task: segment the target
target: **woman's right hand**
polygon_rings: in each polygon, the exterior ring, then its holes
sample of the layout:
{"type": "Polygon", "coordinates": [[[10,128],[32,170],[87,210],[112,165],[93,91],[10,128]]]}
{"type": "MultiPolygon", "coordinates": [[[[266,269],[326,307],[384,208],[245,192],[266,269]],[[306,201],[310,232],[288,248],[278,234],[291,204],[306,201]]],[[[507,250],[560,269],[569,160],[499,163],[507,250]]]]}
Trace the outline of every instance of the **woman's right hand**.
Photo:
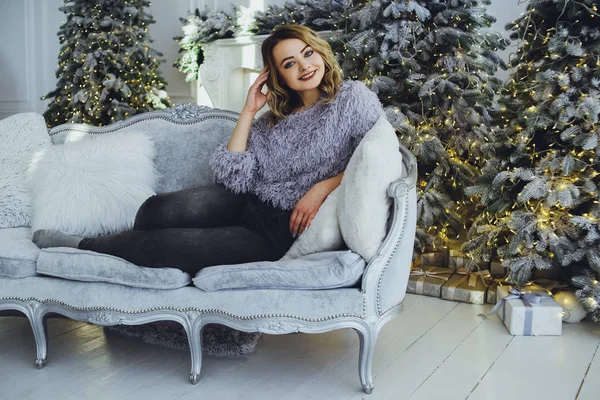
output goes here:
{"type": "Polygon", "coordinates": [[[263,94],[261,90],[266,83],[268,78],[269,72],[266,67],[262,69],[261,73],[254,82],[249,89],[243,112],[255,113],[262,109],[267,102],[268,94],[268,89],[266,94],[263,94]]]}

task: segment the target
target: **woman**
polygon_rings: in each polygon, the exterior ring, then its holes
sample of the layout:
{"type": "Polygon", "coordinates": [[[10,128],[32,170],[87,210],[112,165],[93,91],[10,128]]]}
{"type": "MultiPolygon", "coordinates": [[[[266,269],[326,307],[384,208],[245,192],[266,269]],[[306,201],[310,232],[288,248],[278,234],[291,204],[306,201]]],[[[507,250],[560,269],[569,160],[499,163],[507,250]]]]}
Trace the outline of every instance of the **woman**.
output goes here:
{"type": "Polygon", "coordinates": [[[153,267],[172,266],[193,274],[206,266],[279,259],[286,253],[297,236],[305,231],[328,195],[339,185],[351,155],[362,138],[383,112],[377,96],[358,81],[342,81],[341,71],[329,45],[308,28],[296,25],[286,25],[278,28],[261,46],[264,68],[249,90],[245,105],[229,142],[217,148],[210,162],[218,185],[152,196],[139,208],[132,231],[102,237],[85,239],[50,230],[35,231],[33,240],[41,248],[66,246],[115,255],[138,265],[153,267]],[[270,110],[254,121],[256,114],[267,102],[270,110]],[[261,93],[266,84],[266,93],[261,93]]]}

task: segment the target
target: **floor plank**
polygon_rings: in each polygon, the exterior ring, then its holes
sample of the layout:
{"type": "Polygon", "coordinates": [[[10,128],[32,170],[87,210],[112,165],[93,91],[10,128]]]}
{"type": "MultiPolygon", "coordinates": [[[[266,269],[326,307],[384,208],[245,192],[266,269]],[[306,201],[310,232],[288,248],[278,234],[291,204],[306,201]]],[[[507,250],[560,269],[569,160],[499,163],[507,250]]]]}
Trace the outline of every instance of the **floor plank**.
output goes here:
{"type": "MultiPolygon", "coordinates": [[[[417,342],[459,303],[441,301],[437,299],[423,296],[407,295],[404,311],[396,318],[387,323],[380,333],[374,354],[373,367],[374,385],[378,389],[380,374],[409,348],[417,342]]],[[[358,345],[350,356],[343,360],[334,369],[319,377],[302,391],[300,395],[318,399],[347,399],[362,392],[358,375],[358,345]]]]}
{"type": "Polygon", "coordinates": [[[520,399],[542,398],[547,399],[574,399],[586,371],[600,340],[598,335],[580,325],[563,324],[562,336],[515,336],[507,348],[473,390],[467,399],[472,400],[478,400],[496,398],[495,393],[505,392],[507,382],[518,382],[518,386],[512,388],[511,393],[520,399]]]}
{"type": "Polygon", "coordinates": [[[254,390],[245,395],[244,399],[262,399],[266,398],[275,399],[288,398],[301,391],[312,382],[336,366],[340,359],[344,359],[358,347],[358,338],[353,330],[345,330],[327,334],[331,337],[318,346],[301,354],[294,361],[278,359],[276,372],[256,385],[254,390]]]}
{"type": "MultiPolygon", "coordinates": [[[[597,400],[600,396],[600,340],[592,356],[592,360],[589,365],[582,380],[581,386],[576,400],[597,400]]],[[[588,324],[589,325],[583,325],[584,328],[588,328],[596,337],[600,338],[600,326],[588,324]]]]}
{"type": "MultiPolygon", "coordinates": [[[[5,335],[13,340],[0,342],[0,354],[7,355],[12,352],[18,352],[23,355],[26,354],[31,360],[35,361],[36,355],[36,345],[32,329],[28,319],[23,317],[8,317],[6,322],[2,320],[5,318],[0,318],[0,325],[12,326],[12,329],[6,329],[0,336],[5,335]]],[[[85,323],[62,318],[49,318],[47,323],[48,329],[48,340],[52,339],[73,330],[81,328],[85,323]]]]}
{"type": "Polygon", "coordinates": [[[565,324],[562,337],[511,337],[497,316],[484,320],[476,314],[487,307],[455,303],[423,296],[407,295],[403,313],[386,324],[379,336],[373,363],[375,390],[369,397],[361,392],[358,376],[358,336],[350,329],[321,334],[263,335],[252,355],[239,358],[204,357],[201,381],[196,385],[189,384],[190,352],[161,348],[132,339],[113,335],[105,336],[102,327],[55,317],[48,321],[49,349],[47,366],[42,370],[35,369],[35,345],[29,322],[21,317],[0,317],[0,396],[1,400],[42,399],[88,400],[121,399],[189,400],[198,398],[279,400],[418,399],[506,399],[506,386],[511,385],[510,399],[543,398],[547,400],[596,400],[600,391],[600,323],[565,324]]]}
{"type": "MultiPolygon", "coordinates": [[[[140,343],[140,347],[146,348],[136,351],[137,355],[134,359],[124,356],[119,356],[122,360],[122,368],[107,374],[99,380],[89,382],[85,379],[88,384],[80,387],[66,398],[75,399],[88,399],[92,400],[103,399],[117,399],[126,397],[131,392],[150,384],[163,376],[189,362],[189,354],[185,351],[159,348],[140,343]]],[[[189,384],[189,370],[176,378],[181,385],[189,384]]]]}
{"type": "Polygon", "coordinates": [[[262,393],[262,383],[271,378],[285,366],[281,365],[286,361],[293,363],[300,359],[302,355],[321,348],[329,342],[339,340],[341,336],[337,333],[333,332],[319,335],[300,334],[288,335],[263,335],[254,354],[247,358],[228,374],[223,374],[209,381],[202,379],[199,386],[194,388],[180,398],[180,400],[195,399],[209,397],[223,399],[236,398],[234,399],[245,398],[247,393],[262,393]]]}
{"type": "MultiPolygon", "coordinates": [[[[470,393],[472,389],[495,361],[502,353],[513,339],[507,332],[502,322],[496,315],[483,321],[467,337],[421,384],[408,398],[416,400],[428,400],[436,398],[453,399],[465,399],[470,393]],[[451,393],[446,389],[452,387],[451,393]]],[[[472,313],[476,314],[477,308],[472,307],[472,313]]]]}
{"type": "MultiPolygon", "coordinates": [[[[24,348],[9,349],[4,351],[0,351],[0,356],[3,361],[0,365],[0,379],[9,379],[17,376],[26,375],[22,378],[26,381],[31,381],[49,378],[54,378],[62,372],[61,368],[44,369],[39,371],[35,368],[36,350],[35,342],[30,328],[24,328],[23,335],[29,338],[29,345],[24,348]]],[[[83,350],[82,346],[94,339],[98,338],[98,327],[86,324],[78,326],[76,329],[69,329],[74,326],[68,323],[69,326],[59,326],[58,330],[49,327],[49,331],[47,359],[48,363],[53,363],[55,358],[69,360],[76,355],[79,351],[83,350]]],[[[10,343],[13,339],[19,341],[19,338],[11,337],[4,342],[10,343]]]]}
{"type": "MultiPolygon", "coordinates": [[[[115,341],[112,336],[106,336],[103,351],[88,354],[83,358],[77,361],[77,368],[70,373],[70,380],[66,382],[52,382],[45,385],[43,391],[47,398],[76,399],[87,399],[93,397],[95,392],[105,393],[103,388],[106,384],[106,379],[114,375],[123,373],[127,368],[140,362],[153,354],[155,349],[146,347],[141,343],[137,343],[119,338],[115,341]]],[[[37,393],[33,392],[30,396],[36,399],[37,393]]],[[[99,336],[103,336],[103,332],[99,331],[99,336]]]]}
{"type": "MultiPolygon", "coordinates": [[[[468,335],[472,333],[483,320],[481,317],[477,317],[473,310],[484,311],[484,306],[447,302],[455,306],[435,325],[402,353],[401,357],[397,357],[384,371],[377,375],[377,381],[375,385],[376,391],[370,399],[388,398],[389,393],[394,393],[395,399],[407,399],[435,370],[442,362],[460,346],[468,335]]],[[[352,399],[361,399],[360,393],[352,397],[352,399]]]]}
{"type": "Polygon", "coordinates": [[[28,320],[24,317],[2,316],[0,319],[0,335],[5,335],[9,334],[16,329],[20,329],[23,322],[28,324],[28,320]]]}

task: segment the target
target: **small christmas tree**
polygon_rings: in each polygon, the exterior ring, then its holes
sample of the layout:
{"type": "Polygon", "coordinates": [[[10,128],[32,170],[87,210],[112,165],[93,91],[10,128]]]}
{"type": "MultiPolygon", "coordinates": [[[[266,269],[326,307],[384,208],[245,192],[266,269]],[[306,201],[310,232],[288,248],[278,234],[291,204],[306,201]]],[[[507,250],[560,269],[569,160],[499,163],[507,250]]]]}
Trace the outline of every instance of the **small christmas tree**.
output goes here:
{"type": "Polygon", "coordinates": [[[480,258],[490,258],[497,253],[510,270],[510,278],[520,284],[528,282],[534,270],[557,269],[564,279],[574,276],[572,282],[581,289],[577,293],[583,304],[596,320],[600,319],[600,286],[600,194],[600,36],[598,2],[593,0],[531,0],[526,14],[506,27],[512,31],[512,38],[519,40],[518,52],[510,62],[516,69],[502,91],[499,125],[495,144],[479,183],[469,191],[480,196],[487,211],[475,223],[470,233],[471,240],[467,249],[480,258]]]}
{"type": "Polygon", "coordinates": [[[148,33],[148,25],[155,22],[146,10],[150,3],[146,0],[65,0],[65,4],[59,9],[66,14],[66,21],[62,24],[58,33],[61,45],[58,68],[56,74],[58,79],[57,88],[42,98],[51,100],[44,115],[49,126],[70,122],[101,126],[125,119],[139,113],[165,108],[170,104],[165,90],[166,84],[158,68],[161,54],[150,47],[152,40],[148,33]]]}
{"type": "Polygon", "coordinates": [[[388,119],[400,133],[400,138],[417,157],[419,173],[418,188],[418,221],[416,246],[422,248],[446,242],[447,237],[456,238],[467,228],[478,211],[477,206],[463,190],[474,183],[483,164],[482,149],[491,134],[490,125],[490,112],[495,91],[502,85],[493,75],[501,67],[506,67],[495,52],[506,47],[508,43],[501,34],[488,30],[495,19],[484,11],[482,4],[490,4],[489,0],[373,0],[352,15],[357,24],[346,38],[346,50],[342,60],[346,77],[365,81],[379,97],[386,109],[388,119]]]}

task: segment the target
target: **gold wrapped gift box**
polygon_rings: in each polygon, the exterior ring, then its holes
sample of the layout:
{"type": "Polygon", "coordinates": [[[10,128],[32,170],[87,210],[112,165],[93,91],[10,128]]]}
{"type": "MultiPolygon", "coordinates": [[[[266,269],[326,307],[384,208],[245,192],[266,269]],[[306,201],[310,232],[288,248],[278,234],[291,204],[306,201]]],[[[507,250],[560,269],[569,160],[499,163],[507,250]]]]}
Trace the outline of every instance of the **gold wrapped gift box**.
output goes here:
{"type": "Polygon", "coordinates": [[[487,291],[486,302],[490,304],[496,304],[497,296],[497,290],[498,286],[509,286],[509,284],[506,278],[498,278],[493,280],[489,287],[487,291]]]}
{"type": "Polygon", "coordinates": [[[482,261],[477,261],[473,260],[465,255],[461,250],[463,242],[455,241],[451,241],[449,244],[449,250],[448,267],[455,271],[464,268],[471,270],[479,269],[480,270],[488,270],[489,263],[482,261]]]}
{"type": "Polygon", "coordinates": [[[451,276],[453,272],[447,268],[432,266],[426,266],[422,267],[418,267],[411,270],[407,288],[407,292],[410,293],[420,294],[439,298],[441,293],[441,287],[451,276]]]}
{"type": "Polygon", "coordinates": [[[420,259],[420,265],[425,266],[448,267],[448,250],[442,250],[438,251],[433,252],[433,251],[422,253],[420,259]]]}
{"type": "Polygon", "coordinates": [[[488,270],[474,272],[470,272],[464,269],[460,269],[444,284],[441,290],[441,298],[447,300],[465,302],[475,304],[485,304],[486,292],[492,280],[488,270]]]}
{"type": "Polygon", "coordinates": [[[508,268],[505,268],[500,260],[492,260],[490,264],[490,273],[493,277],[498,278],[502,278],[508,275],[508,268]]]}
{"type": "Polygon", "coordinates": [[[471,270],[472,269],[488,270],[488,263],[484,262],[477,262],[465,256],[460,253],[462,255],[452,255],[452,250],[450,253],[448,267],[453,270],[458,270],[464,268],[471,270]]]}

